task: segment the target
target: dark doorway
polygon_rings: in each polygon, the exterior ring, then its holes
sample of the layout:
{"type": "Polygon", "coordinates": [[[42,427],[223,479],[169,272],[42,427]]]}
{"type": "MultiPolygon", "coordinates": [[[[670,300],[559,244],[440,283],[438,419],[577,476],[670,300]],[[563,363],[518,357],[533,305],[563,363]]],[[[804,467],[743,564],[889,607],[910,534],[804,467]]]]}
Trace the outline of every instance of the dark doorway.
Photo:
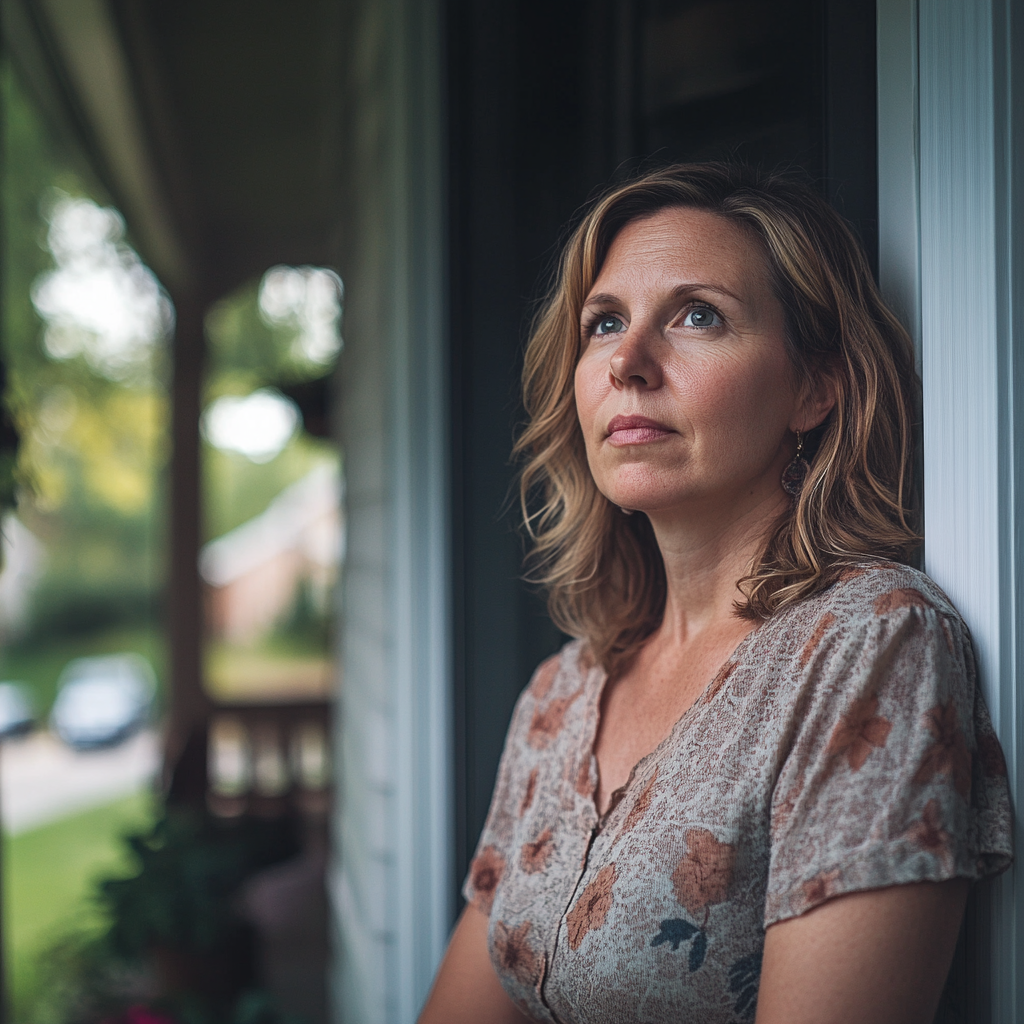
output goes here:
{"type": "Polygon", "coordinates": [[[562,640],[546,616],[542,599],[520,581],[523,544],[515,529],[514,470],[508,456],[521,412],[517,392],[521,355],[532,313],[546,286],[559,241],[583,204],[609,182],[638,170],[681,160],[736,159],[801,175],[822,189],[855,226],[876,263],[877,239],[874,5],[844,0],[502,0],[452,0],[448,19],[449,215],[453,503],[456,805],[456,870],[460,886],[484,819],[512,705],[536,664],[562,640]]]}

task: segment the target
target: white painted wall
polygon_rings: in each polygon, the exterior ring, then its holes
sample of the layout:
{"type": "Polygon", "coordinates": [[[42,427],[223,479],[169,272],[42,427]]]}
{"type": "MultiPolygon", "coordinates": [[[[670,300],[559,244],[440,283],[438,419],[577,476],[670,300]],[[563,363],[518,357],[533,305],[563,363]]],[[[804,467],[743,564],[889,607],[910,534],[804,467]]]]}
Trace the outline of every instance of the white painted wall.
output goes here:
{"type": "MultiPolygon", "coordinates": [[[[1023,324],[1021,298],[1024,225],[1015,211],[1022,196],[1022,136],[1012,102],[1024,72],[1024,51],[1014,43],[1022,34],[1010,0],[878,0],[880,264],[883,291],[904,314],[918,339],[923,389],[925,569],[953,598],[973,632],[984,692],[1007,756],[1014,797],[1020,797],[1024,780],[1024,647],[1018,621],[1024,600],[1023,521],[1016,508],[1016,488],[1024,481],[1023,324]]],[[[1000,1023],[1024,1020],[1024,894],[1019,867],[977,890],[969,918],[967,1003],[970,1019],[1000,1023]]],[[[1016,849],[1024,849],[1019,818],[1016,849]]]]}
{"type": "Polygon", "coordinates": [[[346,6],[346,187],[342,268],[346,292],[339,423],[345,475],[346,560],[342,575],[340,651],[342,670],[337,733],[339,803],[330,886],[335,924],[334,1018],[347,1024],[412,1024],[446,944],[451,906],[451,816],[449,581],[444,349],[440,12],[435,0],[356,0],[346,6]]]}

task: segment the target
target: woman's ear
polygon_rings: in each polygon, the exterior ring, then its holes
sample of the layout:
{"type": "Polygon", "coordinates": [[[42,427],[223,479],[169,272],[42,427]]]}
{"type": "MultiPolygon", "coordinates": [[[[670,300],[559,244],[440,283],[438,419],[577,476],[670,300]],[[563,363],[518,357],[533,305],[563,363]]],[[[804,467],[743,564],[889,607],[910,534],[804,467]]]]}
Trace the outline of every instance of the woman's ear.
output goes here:
{"type": "Polygon", "coordinates": [[[826,373],[819,373],[805,381],[795,413],[793,421],[790,425],[792,430],[805,433],[821,425],[835,406],[837,399],[837,387],[833,377],[826,373]]]}

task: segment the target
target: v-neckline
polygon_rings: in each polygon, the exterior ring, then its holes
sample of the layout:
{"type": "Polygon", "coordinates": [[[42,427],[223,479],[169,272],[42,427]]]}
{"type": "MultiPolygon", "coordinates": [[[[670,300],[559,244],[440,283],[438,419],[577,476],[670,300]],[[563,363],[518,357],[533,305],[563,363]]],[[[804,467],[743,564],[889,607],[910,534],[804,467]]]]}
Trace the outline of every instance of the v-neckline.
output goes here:
{"type": "MultiPolygon", "coordinates": [[[[685,708],[659,743],[633,765],[625,782],[610,793],[608,805],[603,814],[596,803],[600,784],[600,770],[595,751],[595,747],[602,717],[601,706],[609,678],[607,671],[598,667],[601,676],[591,693],[591,705],[588,710],[590,719],[586,750],[589,757],[590,775],[593,780],[593,786],[589,797],[596,819],[598,829],[602,829],[628,792],[637,776],[645,765],[658,756],[677,736],[696,707],[701,704],[711,687],[728,665],[738,660],[764,623],[763,619],[743,636],[690,704],[685,708]]],[[[713,701],[719,695],[720,690],[711,696],[713,701]]]]}

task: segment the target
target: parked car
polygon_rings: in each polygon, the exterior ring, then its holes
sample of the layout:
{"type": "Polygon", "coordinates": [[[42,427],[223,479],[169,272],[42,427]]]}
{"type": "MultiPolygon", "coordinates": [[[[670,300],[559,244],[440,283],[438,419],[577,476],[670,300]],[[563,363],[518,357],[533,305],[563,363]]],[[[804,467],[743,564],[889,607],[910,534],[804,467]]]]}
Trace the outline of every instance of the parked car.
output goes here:
{"type": "Polygon", "coordinates": [[[31,702],[27,696],[25,684],[11,681],[2,681],[0,685],[0,739],[4,739],[31,731],[35,723],[35,716],[31,702]]]}
{"type": "Polygon", "coordinates": [[[64,668],[58,682],[58,693],[50,714],[50,727],[65,743],[76,749],[88,749],[115,745],[126,739],[149,721],[152,713],[156,686],[153,670],[146,659],[136,654],[124,653],[113,655],[75,659],[64,668]]]}

